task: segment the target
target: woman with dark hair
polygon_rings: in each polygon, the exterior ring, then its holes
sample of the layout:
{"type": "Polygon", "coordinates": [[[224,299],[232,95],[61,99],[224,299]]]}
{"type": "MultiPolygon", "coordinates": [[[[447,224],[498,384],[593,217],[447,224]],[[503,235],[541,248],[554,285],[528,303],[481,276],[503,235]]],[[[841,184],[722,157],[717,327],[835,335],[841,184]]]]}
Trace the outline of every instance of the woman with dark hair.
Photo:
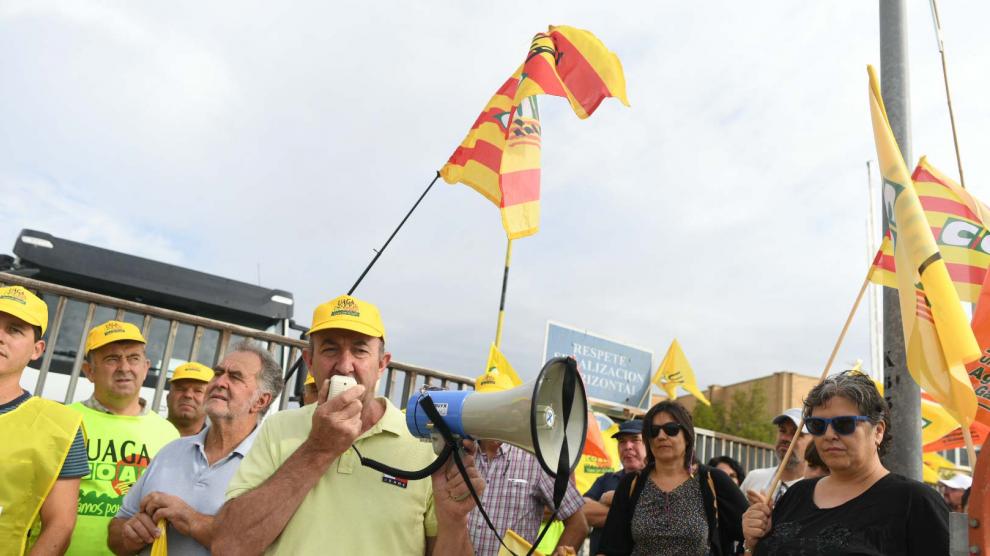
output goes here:
{"type": "Polygon", "coordinates": [[[889,472],[880,461],[890,440],[889,407],[870,378],[857,371],[847,371],[828,378],[810,392],[804,404],[804,419],[819,454],[832,473],[826,477],[799,481],[786,492],[771,511],[763,494],[755,493],[743,520],[747,551],[764,556],[799,554],[810,556],[877,555],[940,556],[949,554],[948,510],[935,491],[923,484],[889,472]]]}
{"type": "Polygon", "coordinates": [[[690,472],[694,456],[695,435],[691,415],[678,403],[667,400],[654,405],[644,416],[643,437],[648,448],[646,466],[640,473],[627,473],[616,489],[606,521],[599,552],[608,556],[621,555],[719,556],[733,554],[733,546],[742,540],[741,517],[747,503],[739,488],[722,471],[701,464],[693,477],[690,472]]]}
{"type": "Polygon", "coordinates": [[[745,478],[746,474],[740,463],[731,457],[723,455],[709,459],[708,466],[723,471],[738,487],[745,478]]]}

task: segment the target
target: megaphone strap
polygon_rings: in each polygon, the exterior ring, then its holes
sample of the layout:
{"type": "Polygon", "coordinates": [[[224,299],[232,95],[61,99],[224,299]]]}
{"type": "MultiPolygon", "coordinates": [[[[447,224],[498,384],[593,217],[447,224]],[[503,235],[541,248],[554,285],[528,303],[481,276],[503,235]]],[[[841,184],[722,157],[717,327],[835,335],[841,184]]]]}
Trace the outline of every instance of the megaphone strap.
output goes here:
{"type": "Polygon", "coordinates": [[[417,471],[409,471],[397,469],[372,459],[364,457],[356,446],[352,446],[360,461],[361,465],[400,478],[415,480],[425,479],[441,468],[451,456],[481,514],[488,526],[510,554],[517,555],[505,544],[483,506],[480,497],[472,485],[465,466],[461,458],[460,444],[438,411],[430,395],[425,395],[418,402],[444,440],[444,446],[441,452],[429,466],[417,471]]]}

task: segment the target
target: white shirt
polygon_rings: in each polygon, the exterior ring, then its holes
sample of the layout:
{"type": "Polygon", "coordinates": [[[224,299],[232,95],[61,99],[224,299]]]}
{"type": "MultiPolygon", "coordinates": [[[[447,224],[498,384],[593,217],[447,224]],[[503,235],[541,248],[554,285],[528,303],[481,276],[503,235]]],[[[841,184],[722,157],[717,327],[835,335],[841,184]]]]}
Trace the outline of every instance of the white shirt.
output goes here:
{"type": "MultiPolygon", "coordinates": [[[[740,486],[741,490],[745,493],[749,490],[754,490],[763,493],[770,488],[772,481],[777,469],[776,467],[755,469],[748,473],[740,486]]],[[[781,485],[778,489],[775,501],[779,499],[787,489],[802,478],[798,478],[791,481],[782,481],[781,485]]]]}

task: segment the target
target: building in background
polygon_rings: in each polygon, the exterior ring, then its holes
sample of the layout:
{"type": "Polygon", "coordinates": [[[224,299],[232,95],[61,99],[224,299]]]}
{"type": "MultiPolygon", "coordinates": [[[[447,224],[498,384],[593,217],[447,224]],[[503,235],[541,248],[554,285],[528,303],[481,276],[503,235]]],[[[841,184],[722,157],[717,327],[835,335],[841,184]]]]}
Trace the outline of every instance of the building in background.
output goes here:
{"type": "MultiPolygon", "coordinates": [[[[713,403],[719,403],[724,406],[726,411],[731,411],[734,396],[738,391],[747,393],[754,388],[762,388],[766,396],[767,402],[766,414],[768,419],[783,412],[785,409],[802,406],[804,398],[819,381],[819,378],[787,371],[780,371],[770,375],[724,386],[718,385],[711,385],[703,393],[713,403]]],[[[693,396],[688,393],[677,398],[677,401],[693,412],[696,405],[700,402],[693,396]]],[[[664,394],[653,394],[653,404],[667,397],[664,394]]]]}

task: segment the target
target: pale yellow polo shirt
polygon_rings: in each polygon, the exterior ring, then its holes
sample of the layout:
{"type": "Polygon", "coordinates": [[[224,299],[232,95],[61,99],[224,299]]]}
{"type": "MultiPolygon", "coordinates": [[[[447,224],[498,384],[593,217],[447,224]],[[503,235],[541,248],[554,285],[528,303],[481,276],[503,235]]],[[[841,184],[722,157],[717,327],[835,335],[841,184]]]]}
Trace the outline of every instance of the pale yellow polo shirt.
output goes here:
{"type": "MultiPolygon", "coordinates": [[[[305,498],[278,538],[266,551],[268,555],[335,554],[425,555],[426,537],[436,537],[437,528],[431,479],[406,482],[362,466],[353,449],[348,449],[327,471],[305,498]]],[[[304,442],[310,432],[315,403],[302,408],[278,412],[265,420],[251,448],[227,488],[226,496],[228,500],[259,486],[304,442]]],[[[420,441],[408,432],[403,414],[386,398],[378,398],[386,404],[385,415],[354,442],[363,456],[399,469],[417,470],[427,466],[436,458],[430,443],[420,441]]]]}

